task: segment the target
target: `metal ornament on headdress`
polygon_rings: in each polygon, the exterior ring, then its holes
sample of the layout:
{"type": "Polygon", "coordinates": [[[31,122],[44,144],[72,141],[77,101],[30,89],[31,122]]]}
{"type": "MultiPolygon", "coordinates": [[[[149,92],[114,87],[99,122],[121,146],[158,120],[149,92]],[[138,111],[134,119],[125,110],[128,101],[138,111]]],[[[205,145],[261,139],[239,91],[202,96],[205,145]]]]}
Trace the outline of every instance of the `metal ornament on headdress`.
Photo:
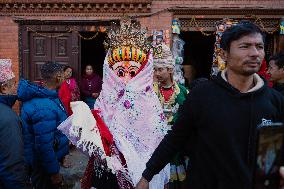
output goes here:
{"type": "Polygon", "coordinates": [[[173,68],[175,67],[175,63],[173,55],[170,49],[166,44],[162,43],[162,44],[154,48],[154,66],[157,67],[162,67],[173,68]]]}
{"type": "Polygon", "coordinates": [[[147,56],[151,46],[147,39],[146,30],[141,29],[141,26],[139,22],[133,22],[130,18],[126,17],[121,19],[120,23],[120,27],[117,26],[110,29],[108,33],[108,42],[105,46],[111,50],[108,59],[109,64],[112,66],[117,62],[124,61],[133,61],[143,64],[147,61],[147,56]]]}

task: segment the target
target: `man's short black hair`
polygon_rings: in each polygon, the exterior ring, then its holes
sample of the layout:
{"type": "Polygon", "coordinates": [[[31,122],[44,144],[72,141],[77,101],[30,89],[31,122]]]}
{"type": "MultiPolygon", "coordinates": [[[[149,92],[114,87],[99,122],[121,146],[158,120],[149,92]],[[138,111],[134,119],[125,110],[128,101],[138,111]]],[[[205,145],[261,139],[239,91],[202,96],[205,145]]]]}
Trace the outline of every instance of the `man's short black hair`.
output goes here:
{"type": "Polygon", "coordinates": [[[42,65],[40,71],[41,71],[41,75],[43,79],[43,80],[47,81],[53,79],[56,74],[58,74],[58,73],[63,71],[63,66],[60,64],[56,62],[48,61],[50,62],[46,62],[48,63],[42,65]]]}
{"type": "Polygon", "coordinates": [[[263,43],[265,40],[265,36],[261,29],[255,24],[249,21],[245,20],[241,21],[237,24],[227,29],[226,29],[221,38],[220,47],[224,50],[229,52],[230,50],[230,46],[232,42],[233,41],[237,40],[244,36],[246,36],[252,34],[261,34],[263,39],[263,43]]]}
{"type": "Polygon", "coordinates": [[[284,66],[284,52],[280,52],[280,53],[274,55],[269,58],[269,63],[272,59],[274,61],[275,65],[279,68],[283,68],[284,66]]]}

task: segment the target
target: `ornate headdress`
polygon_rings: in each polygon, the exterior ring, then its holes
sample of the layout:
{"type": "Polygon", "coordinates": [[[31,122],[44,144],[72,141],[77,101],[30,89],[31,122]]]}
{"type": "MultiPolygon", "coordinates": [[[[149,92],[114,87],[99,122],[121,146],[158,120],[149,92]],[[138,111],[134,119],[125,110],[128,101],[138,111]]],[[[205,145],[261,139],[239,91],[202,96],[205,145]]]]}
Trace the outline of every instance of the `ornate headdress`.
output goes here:
{"type": "Polygon", "coordinates": [[[157,46],[154,50],[154,66],[159,67],[164,67],[173,68],[175,67],[175,63],[173,55],[170,49],[166,44],[162,43],[161,45],[157,46]]]}
{"type": "Polygon", "coordinates": [[[140,23],[136,22],[132,22],[130,18],[126,17],[121,19],[120,23],[120,27],[115,27],[111,28],[108,34],[109,41],[106,44],[107,48],[110,48],[111,52],[108,57],[108,61],[111,66],[117,62],[124,61],[133,61],[143,64],[147,61],[147,56],[151,46],[147,39],[146,31],[141,29],[140,23]]]}

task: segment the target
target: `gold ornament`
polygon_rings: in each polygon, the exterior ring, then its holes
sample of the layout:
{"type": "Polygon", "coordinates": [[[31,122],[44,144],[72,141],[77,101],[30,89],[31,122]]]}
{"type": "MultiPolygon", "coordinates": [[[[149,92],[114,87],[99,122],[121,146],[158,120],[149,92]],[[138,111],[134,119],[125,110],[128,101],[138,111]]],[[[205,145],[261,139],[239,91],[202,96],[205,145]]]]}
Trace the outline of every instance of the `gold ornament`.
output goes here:
{"type": "Polygon", "coordinates": [[[105,43],[105,47],[111,51],[108,58],[109,65],[113,65],[117,62],[124,61],[134,61],[142,64],[146,63],[148,54],[151,47],[151,45],[147,39],[146,30],[141,29],[141,26],[139,22],[131,20],[129,17],[123,17],[120,22],[120,27],[116,26],[111,27],[108,33],[108,41],[105,43]]]}

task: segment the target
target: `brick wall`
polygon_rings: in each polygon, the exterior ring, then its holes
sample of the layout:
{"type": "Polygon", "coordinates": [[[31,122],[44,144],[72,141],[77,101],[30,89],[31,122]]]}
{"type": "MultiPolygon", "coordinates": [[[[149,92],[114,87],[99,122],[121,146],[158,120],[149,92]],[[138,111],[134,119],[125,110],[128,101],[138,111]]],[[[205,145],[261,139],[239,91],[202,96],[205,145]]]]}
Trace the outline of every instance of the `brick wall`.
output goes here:
{"type": "Polygon", "coordinates": [[[158,29],[162,30],[171,29],[171,22],[173,17],[172,13],[168,12],[160,12],[162,13],[155,14],[151,16],[138,19],[143,27],[147,27],[149,30],[158,29]]]}
{"type": "Polygon", "coordinates": [[[167,30],[171,31],[171,23],[173,18],[173,14],[169,12],[162,12],[151,16],[138,19],[140,22],[143,28],[147,28],[150,33],[154,30],[163,30],[163,31],[167,30]]]}
{"type": "MultiPolygon", "coordinates": [[[[19,60],[18,62],[19,57],[18,48],[19,50],[18,43],[18,24],[15,23],[12,19],[12,17],[0,17],[0,59],[11,59],[12,61],[12,68],[16,76],[17,82],[19,78],[19,60]]],[[[14,105],[14,109],[18,112],[19,108],[18,104],[14,105]]]]}
{"type": "Polygon", "coordinates": [[[18,60],[19,56],[18,49],[18,24],[15,23],[12,19],[12,17],[0,17],[0,58],[3,59],[3,58],[12,59],[12,67],[15,74],[18,80],[19,72],[19,64],[18,60]]]}
{"type": "Polygon", "coordinates": [[[230,7],[237,8],[235,7],[242,8],[246,8],[250,7],[252,8],[259,7],[263,7],[269,9],[278,8],[284,8],[284,4],[283,0],[232,0],[153,0],[152,3],[152,12],[154,12],[162,10],[167,8],[179,6],[180,7],[201,8],[218,8],[222,7],[223,8],[227,7],[230,8],[230,7]]]}

